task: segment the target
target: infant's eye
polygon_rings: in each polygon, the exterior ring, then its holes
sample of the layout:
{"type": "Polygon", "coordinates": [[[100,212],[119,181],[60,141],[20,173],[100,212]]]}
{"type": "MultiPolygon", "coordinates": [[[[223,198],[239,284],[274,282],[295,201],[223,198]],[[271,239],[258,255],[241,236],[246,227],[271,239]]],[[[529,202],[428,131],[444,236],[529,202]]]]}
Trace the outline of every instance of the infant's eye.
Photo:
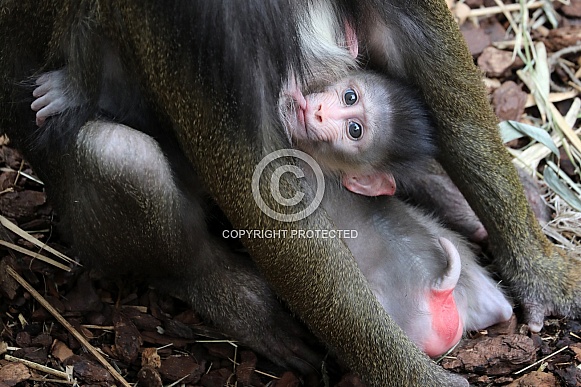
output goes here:
{"type": "Polygon", "coordinates": [[[346,105],[350,106],[356,103],[358,99],[357,94],[353,89],[347,89],[344,93],[344,100],[346,105]]]}
{"type": "Polygon", "coordinates": [[[355,140],[358,140],[362,135],[363,128],[359,123],[352,121],[348,123],[348,131],[349,137],[355,140]]]}

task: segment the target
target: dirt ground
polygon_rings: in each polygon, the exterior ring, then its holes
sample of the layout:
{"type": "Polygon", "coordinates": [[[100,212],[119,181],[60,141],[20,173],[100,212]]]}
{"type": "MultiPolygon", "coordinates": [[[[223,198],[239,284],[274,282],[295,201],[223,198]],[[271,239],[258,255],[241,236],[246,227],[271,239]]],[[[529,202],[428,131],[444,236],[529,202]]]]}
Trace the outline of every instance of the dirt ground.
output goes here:
{"type": "MultiPolygon", "coordinates": [[[[180,385],[208,387],[230,385],[255,386],[363,386],[360,380],[330,357],[312,376],[302,378],[277,366],[204,324],[188,306],[178,300],[159,294],[143,285],[121,284],[102,278],[75,264],[66,264],[70,271],[66,271],[21,253],[3,242],[0,246],[0,386],[61,386],[74,383],[66,381],[72,365],[74,381],[83,386],[123,385],[112,374],[116,374],[128,383],[143,386],[180,385]],[[52,307],[44,307],[32,289],[26,289],[9,274],[8,266],[14,267],[24,282],[31,285],[52,307]],[[96,356],[106,359],[113,369],[108,371],[96,356]],[[68,324],[68,329],[54,316],[62,316],[68,324]]],[[[581,386],[581,321],[548,318],[541,334],[531,334],[514,316],[510,322],[481,331],[469,333],[452,352],[439,361],[444,368],[463,375],[475,386],[503,385],[516,386],[581,386]]],[[[513,120],[536,124],[541,114],[530,100],[530,91],[516,74],[525,64],[518,58],[513,61],[511,43],[515,38],[506,15],[491,12],[479,17],[479,25],[474,24],[470,14],[484,6],[488,9],[496,5],[492,0],[467,0],[463,3],[454,3],[453,11],[462,22],[461,28],[477,63],[485,75],[494,108],[501,120],[513,120]]],[[[41,184],[33,179],[34,174],[19,154],[8,145],[2,144],[0,150],[0,214],[41,241],[74,258],[64,235],[59,235],[55,228],[58,218],[47,201],[41,184]]],[[[544,43],[551,61],[551,80],[562,93],[568,92],[570,96],[554,103],[564,115],[581,89],[572,75],[579,70],[581,49],[559,54],[563,48],[576,47],[581,41],[581,0],[571,0],[570,5],[557,5],[558,28],[549,28],[547,21],[530,31],[534,41],[544,43]]],[[[0,239],[35,252],[40,249],[14,232],[3,229],[0,239]]],[[[563,151],[560,168],[578,183],[580,177],[563,151]]],[[[517,150],[525,145],[522,139],[507,144],[517,150]]]]}

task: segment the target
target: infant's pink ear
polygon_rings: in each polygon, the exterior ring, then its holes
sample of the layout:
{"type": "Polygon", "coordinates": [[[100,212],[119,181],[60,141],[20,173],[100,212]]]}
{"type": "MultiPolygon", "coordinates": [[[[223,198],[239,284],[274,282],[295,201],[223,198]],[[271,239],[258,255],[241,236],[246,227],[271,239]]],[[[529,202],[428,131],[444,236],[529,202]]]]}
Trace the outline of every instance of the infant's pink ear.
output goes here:
{"type": "Polygon", "coordinates": [[[345,21],[345,32],[346,44],[349,51],[353,58],[357,58],[358,54],[358,42],[357,37],[355,31],[349,22],[345,21]]]}
{"type": "Polygon", "coordinates": [[[384,172],[375,172],[375,173],[359,175],[360,174],[344,174],[342,182],[345,188],[354,193],[366,196],[380,196],[384,195],[391,196],[395,194],[396,188],[396,183],[392,174],[384,172]]]}

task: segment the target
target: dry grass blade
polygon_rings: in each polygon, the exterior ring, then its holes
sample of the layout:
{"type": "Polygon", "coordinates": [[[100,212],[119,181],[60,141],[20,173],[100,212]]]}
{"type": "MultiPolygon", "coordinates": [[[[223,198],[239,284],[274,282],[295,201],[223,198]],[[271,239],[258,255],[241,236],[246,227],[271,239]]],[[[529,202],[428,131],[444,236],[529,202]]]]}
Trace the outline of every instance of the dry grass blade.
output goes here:
{"type": "Polygon", "coordinates": [[[56,379],[44,378],[33,377],[28,379],[30,381],[42,383],[46,384],[47,383],[54,383],[70,385],[77,385],[77,382],[73,381],[68,381],[56,379]]]}
{"type": "MultiPolygon", "coordinates": [[[[548,97],[548,102],[555,103],[571,99],[577,96],[579,93],[574,90],[570,90],[572,91],[550,93],[548,97]]],[[[526,101],[525,108],[527,108],[538,105],[533,96],[529,94],[526,101]]]]}
{"type": "Polygon", "coordinates": [[[23,176],[28,179],[37,183],[41,185],[45,185],[44,184],[42,181],[35,177],[29,174],[22,171],[18,171],[11,168],[5,168],[0,168],[0,171],[5,172],[13,172],[23,176]]]}
{"type": "Polygon", "coordinates": [[[559,196],[551,192],[545,200],[549,203],[550,207],[555,211],[555,218],[542,228],[545,234],[554,239],[557,244],[571,253],[576,258],[581,259],[581,212],[575,210],[559,196]]]}
{"type": "Polygon", "coordinates": [[[569,348],[569,346],[566,346],[558,350],[528,366],[514,373],[516,375],[520,374],[531,368],[535,367],[536,365],[540,364],[548,359],[565,350],[569,348]]]}
{"type": "Polygon", "coordinates": [[[553,164],[546,167],[543,173],[543,177],[548,186],[558,195],[577,211],[581,211],[581,200],[579,196],[574,193],[571,189],[577,187],[568,178],[566,174],[553,164]],[[566,185],[567,179],[569,180],[570,184],[566,185]]]}
{"type": "Polygon", "coordinates": [[[43,243],[29,234],[25,231],[21,229],[16,225],[0,214],[0,223],[9,230],[26,240],[42,249],[47,251],[64,260],[64,261],[72,263],[81,266],[80,264],[58,251],[43,243]]]}
{"type": "Polygon", "coordinates": [[[548,106],[552,115],[552,116],[559,128],[571,143],[577,150],[581,152],[581,141],[579,138],[568,124],[560,113],[552,103],[548,103],[548,106]]]}
{"type": "Polygon", "coordinates": [[[115,368],[111,366],[103,356],[87,341],[83,335],[79,332],[45,299],[12,268],[8,266],[7,271],[10,276],[11,276],[32,295],[37,302],[42,306],[61,324],[70,332],[81,345],[96,358],[119,383],[126,387],[131,387],[129,383],[117,372],[115,368]]]}
{"type": "Polygon", "coordinates": [[[41,365],[25,359],[14,357],[10,355],[5,355],[5,360],[15,362],[19,362],[25,365],[30,368],[61,378],[67,381],[71,381],[68,374],[65,372],[41,365]]]}
{"type": "Polygon", "coordinates": [[[0,240],[0,245],[7,247],[23,254],[25,254],[35,259],[37,259],[54,266],[60,269],[67,271],[72,270],[68,267],[52,259],[47,257],[40,254],[14,244],[7,242],[3,240],[0,240]]]}
{"type": "MultiPolygon", "coordinates": [[[[471,10],[468,17],[486,17],[501,13],[518,11],[522,8],[520,4],[509,4],[507,5],[499,6],[487,7],[476,9],[471,10]]],[[[525,5],[525,8],[529,10],[540,8],[544,5],[545,1],[537,1],[525,5]]]]}

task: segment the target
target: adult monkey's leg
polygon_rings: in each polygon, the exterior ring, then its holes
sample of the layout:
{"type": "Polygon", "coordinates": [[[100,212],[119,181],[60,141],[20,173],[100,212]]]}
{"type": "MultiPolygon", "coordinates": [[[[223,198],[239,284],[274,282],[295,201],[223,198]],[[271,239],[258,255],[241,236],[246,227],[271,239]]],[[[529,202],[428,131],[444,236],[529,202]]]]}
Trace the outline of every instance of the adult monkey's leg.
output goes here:
{"type": "MultiPolygon", "coordinates": [[[[490,235],[491,247],[502,277],[509,283],[512,293],[525,309],[527,322],[533,332],[541,329],[545,315],[555,314],[572,317],[581,317],[581,262],[573,259],[551,244],[543,234],[526,200],[517,174],[499,138],[496,119],[489,105],[480,74],[473,64],[473,60],[444,1],[436,0],[382,1],[374,7],[363,7],[361,15],[380,14],[384,27],[371,26],[365,33],[372,63],[376,67],[389,73],[403,75],[421,88],[436,117],[440,133],[441,162],[479,216],[490,235]]],[[[364,31],[369,24],[363,21],[359,27],[364,31]]]]}

